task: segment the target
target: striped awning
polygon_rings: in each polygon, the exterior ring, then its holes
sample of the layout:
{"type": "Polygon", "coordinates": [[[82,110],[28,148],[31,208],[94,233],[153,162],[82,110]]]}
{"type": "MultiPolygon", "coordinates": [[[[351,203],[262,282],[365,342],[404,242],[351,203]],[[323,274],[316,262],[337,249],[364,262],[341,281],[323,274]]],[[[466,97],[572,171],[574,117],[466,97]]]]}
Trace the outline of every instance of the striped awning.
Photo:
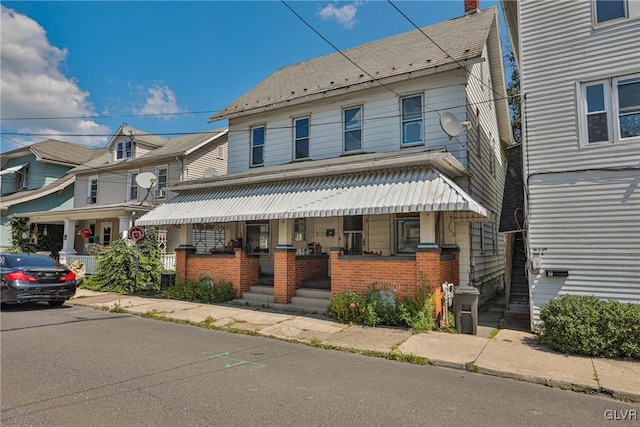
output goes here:
{"type": "Polygon", "coordinates": [[[184,192],[136,220],[138,226],[189,224],[294,218],[301,218],[439,211],[466,212],[465,216],[480,221],[490,218],[488,210],[474,200],[452,181],[435,170],[426,168],[411,168],[376,171],[247,185],[241,185],[184,192]]]}

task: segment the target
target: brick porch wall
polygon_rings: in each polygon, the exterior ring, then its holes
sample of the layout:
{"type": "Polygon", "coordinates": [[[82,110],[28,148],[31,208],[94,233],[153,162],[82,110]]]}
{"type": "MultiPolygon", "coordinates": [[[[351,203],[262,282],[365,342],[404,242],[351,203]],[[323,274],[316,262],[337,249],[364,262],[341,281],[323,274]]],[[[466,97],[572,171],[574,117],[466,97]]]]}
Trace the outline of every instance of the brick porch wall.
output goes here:
{"type": "Polygon", "coordinates": [[[296,249],[291,247],[277,248],[274,251],[274,303],[281,304],[290,304],[291,298],[295,296],[297,284],[297,280],[296,249]]]}
{"type": "Polygon", "coordinates": [[[243,293],[249,290],[249,288],[257,283],[259,272],[259,261],[257,256],[248,256],[244,251],[237,249],[234,254],[217,254],[213,255],[195,254],[195,248],[191,247],[180,247],[176,249],[176,274],[178,278],[195,281],[199,280],[202,276],[210,276],[217,280],[221,279],[232,284],[236,290],[237,298],[242,298],[243,293]]]}

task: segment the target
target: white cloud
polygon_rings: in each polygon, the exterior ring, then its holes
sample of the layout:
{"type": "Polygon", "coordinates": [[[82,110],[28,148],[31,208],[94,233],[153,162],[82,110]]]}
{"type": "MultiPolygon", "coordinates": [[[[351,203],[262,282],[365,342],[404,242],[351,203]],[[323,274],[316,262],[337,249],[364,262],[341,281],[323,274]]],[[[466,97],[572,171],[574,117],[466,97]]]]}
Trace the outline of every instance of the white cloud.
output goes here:
{"type": "Polygon", "coordinates": [[[356,16],[357,8],[362,4],[359,2],[355,2],[339,7],[330,4],[318,12],[319,17],[324,20],[335,20],[347,29],[352,28],[356,21],[356,16]]]}
{"type": "Polygon", "coordinates": [[[148,115],[164,115],[160,117],[168,120],[175,117],[170,115],[185,111],[178,105],[175,94],[172,89],[162,82],[156,82],[148,87],[138,86],[138,90],[141,92],[144,99],[144,105],[140,108],[135,110],[135,114],[148,115]]]}
{"type": "MultiPolygon", "coordinates": [[[[2,109],[2,129],[31,134],[39,133],[54,134],[50,138],[91,145],[98,145],[106,141],[109,137],[93,137],[84,135],[102,135],[111,133],[109,128],[86,118],[95,115],[93,106],[89,100],[89,92],[82,90],[76,80],[63,74],[60,70],[64,64],[68,53],[66,49],[61,49],[50,44],[45,31],[36,21],[1,5],[0,28],[0,98],[2,109]],[[66,117],[86,117],[83,119],[57,120],[5,120],[4,118],[32,118],[66,117]],[[61,136],[64,134],[73,134],[79,136],[61,136]]],[[[30,138],[14,138],[26,142],[30,138]]],[[[33,142],[43,140],[37,137],[33,142]]]]}

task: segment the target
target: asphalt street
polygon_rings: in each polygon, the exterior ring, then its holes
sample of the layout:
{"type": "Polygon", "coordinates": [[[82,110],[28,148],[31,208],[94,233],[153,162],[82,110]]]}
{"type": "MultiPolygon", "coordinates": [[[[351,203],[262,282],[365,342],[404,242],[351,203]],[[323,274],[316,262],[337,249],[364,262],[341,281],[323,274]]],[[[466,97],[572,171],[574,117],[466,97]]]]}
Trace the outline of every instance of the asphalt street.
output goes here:
{"type": "Polygon", "coordinates": [[[639,410],[638,405],[527,383],[433,366],[421,366],[258,337],[230,333],[75,306],[52,309],[44,305],[33,305],[1,311],[1,374],[2,426],[270,426],[415,425],[464,426],[561,425],[566,426],[637,425],[638,420],[621,419],[623,415],[639,410]]]}

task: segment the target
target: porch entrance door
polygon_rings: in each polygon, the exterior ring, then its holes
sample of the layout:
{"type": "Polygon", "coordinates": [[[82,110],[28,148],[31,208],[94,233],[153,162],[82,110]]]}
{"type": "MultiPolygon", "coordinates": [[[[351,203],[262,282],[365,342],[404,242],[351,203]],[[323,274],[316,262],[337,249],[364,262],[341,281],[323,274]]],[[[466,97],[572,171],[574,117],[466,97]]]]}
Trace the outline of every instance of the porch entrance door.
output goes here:
{"type": "Polygon", "coordinates": [[[246,227],[246,252],[249,254],[259,254],[260,258],[259,263],[262,274],[270,275],[274,275],[274,266],[272,250],[273,244],[272,239],[272,235],[277,236],[277,229],[273,230],[274,226],[277,228],[277,222],[247,222],[246,227]]]}

